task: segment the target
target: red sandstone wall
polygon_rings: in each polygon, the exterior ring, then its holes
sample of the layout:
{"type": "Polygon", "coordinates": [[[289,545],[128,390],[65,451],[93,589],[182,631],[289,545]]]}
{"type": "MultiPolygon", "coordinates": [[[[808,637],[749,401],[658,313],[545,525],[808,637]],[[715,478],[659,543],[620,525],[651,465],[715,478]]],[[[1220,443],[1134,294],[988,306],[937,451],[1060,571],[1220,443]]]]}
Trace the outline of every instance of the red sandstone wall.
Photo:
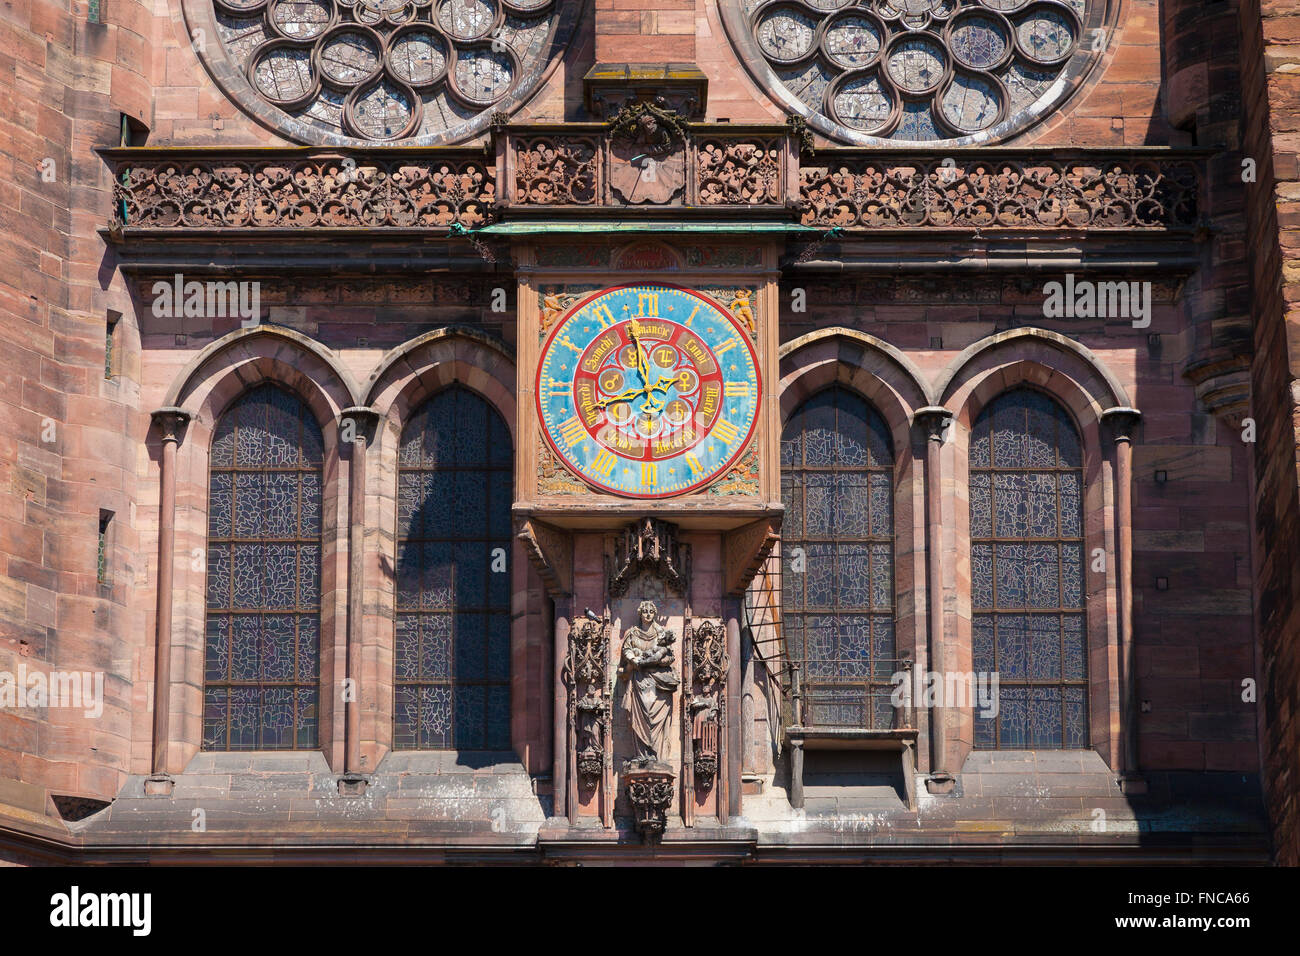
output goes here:
{"type": "Polygon", "coordinates": [[[1257,182],[1247,187],[1250,233],[1267,239],[1251,245],[1255,319],[1252,412],[1258,423],[1255,465],[1255,554],[1258,568],[1255,593],[1260,650],[1261,744],[1267,802],[1275,825],[1274,844],[1279,863],[1300,865],[1300,810],[1295,797],[1300,778],[1300,725],[1295,714],[1300,706],[1300,502],[1297,495],[1297,446],[1300,441],[1300,397],[1296,380],[1300,365],[1300,85],[1300,10],[1288,0],[1243,0],[1241,22],[1243,45],[1243,155],[1257,162],[1257,182]]]}
{"type": "Polygon", "coordinates": [[[111,799],[129,766],[133,711],[145,710],[147,689],[141,664],[150,603],[147,563],[140,556],[141,521],[134,490],[142,432],[135,411],[141,362],[131,304],[96,229],[105,223],[110,207],[108,174],[91,148],[118,143],[121,111],[147,123],[153,112],[150,49],[156,49],[147,5],[131,0],[113,0],[107,25],[86,24],[86,0],[4,0],[0,13],[0,228],[5,238],[0,263],[0,462],[0,670],[88,669],[106,672],[104,718],[90,722],[74,709],[0,711],[0,818],[50,813],[49,792],[111,799]],[[100,509],[115,511],[110,585],[97,582],[97,536],[100,509]],[[109,308],[122,312],[119,375],[111,382],[104,378],[105,320],[109,308]]]}
{"type": "MultiPolygon", "coordinates": [[[[12,425],[0,434],[0,669],[15,670],[18,661],[109,671],[110,717],[93,725],[74,714],[0,714],[0,813],[45,813],[50,792],[112,797],[126,772],[147,772],[157,506],[156,467],[145,451],[148,415],[174,374],[209,338],[140,342],[136,312],[96,230],[109,219],[109,182],[91,147],[116,143],[120,110],[150,125],[150,145],[284,144],[224,98],[191,49],[177,0],[153,8],[133,0],[110,0],[105,27],[87,26],[84,0],[0,0],[0,92],[10,106],[0,118],[0,218],[8,254],[0,257],[0,418],[12,425]],[[101,590],[95,579],[95,524],[101,507],[117,512],[112,588],[101,590]],[[118,381],[103,381],[103,324],[107,309],[124,313],[118,381]],[[56,161],[56,182],[43,183],[36,165],[48,155],[56,161]],[[58,439],[41,442],[41,421],[54,418],[58,439]]],[[[1225,235],[1210,244],[1204,273],[1156,319],[1165,350],[1153,355],[1132,330],[1071,329],[1122,377],[1148,415],[1136,491],[1135,568],[1139,634],[1155,637],[1138,661],[1143,688],[1187,709],[1146,718],[1143,760],[1151,769],[1254,769],[1253,744],[1242,734],[1240,712],[1226,706],[1222,674],[1240,669],[1249,614],[1240,604],[1250,578],[1246,552],[1244,448],[1197,405],[1183,373],[1195,349],[1231,344],[1245,306],[1224,295],[1246,246],[1233,229],[1232,191],[1214,209],[1225,235]],[[1174,606],[1211,586],[1226,595],[1213,629],[1174,606]],[[1187,476],[1155,489],[1150,473],[1167,458],[1187,463],[1187,476]],[[1154,576],[1167,573],[1179,590],[1154,593],[1154,576]],[[1182,328],[1205,317],[1205,334],[1182,328]]],[[[1130,0],[1103,69],[1060,115],[1025,134],[1018,144],[1086,146],[1222,142],[1236,120],[1231,91],[1231,38],[1205,19],[1162,103],[1162,24],[1157,0],[1130,0]]],[[[562,67],[525,110],[530,119],[579,119],[581,77],[595,60],[696,62],[710,78],[709,118],[770,121],[780,117],[731,52],[713,0],[596,0],[562,67]]],[[[1281,449],[1259,469],[1258,553],[1266,578],[1257,595],[1267,651],[1298,626],[1266,611],[1295,605],[1297,555],[1281,547],[1297,527],[1283,302],[1278,251],[1264,248],[1255,264],[1258,316],[1274,316],[1257,330],[1256,409],[1262,447],[1281,449]]],[[[435,319],[432,310],[391,308],[401,295],[346,309],[335,287],[263,293],[274,320],[316,336],[361,375],[380,351],[435,319]]],[[[996,301],[977,306],[929,303],[898,309],[855,307],[812,315],[820,323],[867,326],[929,367],[1017,315],[1018,304],[999,290],[996,301]],[[944,352],[927,350],[935,335],[944,337],[944,352]]],[[[1285,181],[1296,180],[1294,79],[1273,71],[1247,105],[1268,99],[1272,117],[1249,128],[1248,149],[1285,181]]],[[[1300,663],[1293,650],[1274,659],[1277,693],[1292,695],[1270,724],[1275,809],[1295,860],[1296,820],[1282,770],[1300,751],[1291,713],[1300,663]]],[[[1287,1],[1266,4],[1268,42],[1277,46],[1300,33],[1287,1]]],[[[1265,184],[1251,193],[1255,235],[1266,235],[1274,200],[1265,184]]],[[[1169,5],[1168,35],[1176,36],[1198,2],[1169,5]]],[[[1245,63],[1262,63],[1247,28],[1245,63]]],[[[1249,29],[1252,1],[1247,0],[1241,17],[1249,29]]]]}

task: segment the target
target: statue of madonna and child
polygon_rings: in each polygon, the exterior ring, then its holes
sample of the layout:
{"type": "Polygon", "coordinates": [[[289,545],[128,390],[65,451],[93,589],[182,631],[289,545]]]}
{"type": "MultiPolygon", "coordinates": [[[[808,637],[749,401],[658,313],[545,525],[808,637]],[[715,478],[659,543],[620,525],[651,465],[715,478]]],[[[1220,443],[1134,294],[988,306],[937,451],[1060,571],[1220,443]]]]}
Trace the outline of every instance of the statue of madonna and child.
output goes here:
{"type": "Polygon", "coordinates": [[[633,763],[645,766],[666,760],[673,707],[673,697],[681,682],[674,669],[675,659],[673,651],[674,633],[657,623],[657,607],[653,601],[641,601],[638,610],[638,624],[627,629],[624,635],[620,659],[619,676],[627,682],[621,705],[628,714],[632,730],[637,741],[637,754],[633,763]]]}

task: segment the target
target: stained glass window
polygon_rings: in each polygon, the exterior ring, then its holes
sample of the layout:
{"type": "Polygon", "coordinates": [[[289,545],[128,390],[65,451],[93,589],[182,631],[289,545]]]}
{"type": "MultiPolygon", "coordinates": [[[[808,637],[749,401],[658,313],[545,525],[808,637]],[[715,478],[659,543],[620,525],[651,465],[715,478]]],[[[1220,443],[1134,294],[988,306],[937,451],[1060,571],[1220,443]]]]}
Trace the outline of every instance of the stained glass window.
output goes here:
{"type": "Polygon", "coordinates": [[[886,424],[864,399],[838,385],[817,394],[802,405],[789,420],[782,435],[782,494],[786,509],[782,545],[782,619],[788,654],[797,664],[802,723],[806,725],[887,729],[893,726],[891,675],[897,670],[894,623],[893,522],[893,452],[886,424]]]}
{"type": "Polygon", "coordinates": [[[264,384],[247,392],[218,420],[211,449],[209,489],[203,747],[209,750],[309,749],[318,746],[322,481],[322,438],[314,416],[298,398],[277,387],[264,384]]]}
{"type": "Polygon", "coordinates": [[[721,0],[722,15],[747,67],[789,110],[800,112],[817,131],[862,145],[908,142],[976,144],[1022,131],[1061,103],[1106,50],[1106,0],[855,0],[721,0]]]}
{"type": "Polygon", "coordinates": [[[394,747],[398,749],[446,749],[502,751],[510,749],[510,576],[507,563],[511,545],[512,443],[506,423],[485,400],[463,387],[454,387],[434,395],[404,427],[399,454],[396,631],[394,654],[394,747]]]}
{"type": "Polygon", "coordinates": [[[972,651],[974,672],[998,673],[1000,691],[996,717],[975,712],[975,747],[994,749],[1064,749],[1088,747],[1088,728],[1082,510],[1082,455],[1078,433],[1067,412],[1050,397],[1028,388],[1016,388],[999,396],[982,410],[975,424],[970,447],[971,579],[973,626],[972,651]]]}

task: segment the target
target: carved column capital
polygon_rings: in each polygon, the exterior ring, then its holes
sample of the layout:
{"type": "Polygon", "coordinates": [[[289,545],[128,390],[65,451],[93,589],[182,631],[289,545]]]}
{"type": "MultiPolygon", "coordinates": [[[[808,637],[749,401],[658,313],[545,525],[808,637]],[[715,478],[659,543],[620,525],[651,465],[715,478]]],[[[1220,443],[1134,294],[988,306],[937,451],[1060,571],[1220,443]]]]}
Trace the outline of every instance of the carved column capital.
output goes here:
{"type": "Polygon", "coordinates": [[[342,410],[337,418],[342,438],[341,443],[348,441],[369,444],[373,436],[380,415],[376,409],[366,406],[352,406],[342,410]],[[342,435],[349,427],[350,422],[351,438],[342,435]]]}
{"type": "Polygon", "coordinates": [[[193,417],[193,412],[177,407],[162,407],[151,412],[151,420],[158,426],[161,436],[163,443],[172,442],[179,444],[182,439],[187,425],[193,417]]]}
{"type": "Polygon", "coordinates": [[[945,440],[946,432],[954,417],[952,410],[942,406],[928,406],[917,410],[914,414],[913,421],[916,426],[923,431],[929,441],[941,443],[945,440]]]}
{"type": "Polygon", "coordinates": [[[1103,411],[1101,417],[1102,423],[1109,428],[1116,443],[1123,443],[1132,442],[1141,419],[1141,413],[1137,408],[1118,406],[1103,411]]]}

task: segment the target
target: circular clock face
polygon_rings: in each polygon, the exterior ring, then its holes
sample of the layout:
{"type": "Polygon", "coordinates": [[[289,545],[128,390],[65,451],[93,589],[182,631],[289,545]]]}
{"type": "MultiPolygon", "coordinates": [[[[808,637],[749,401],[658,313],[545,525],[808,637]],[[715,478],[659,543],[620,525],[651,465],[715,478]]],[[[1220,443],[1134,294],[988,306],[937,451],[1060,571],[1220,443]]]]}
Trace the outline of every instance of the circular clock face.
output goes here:
{"type": "Polygon", "coordinates": [[[537,377],[537,404],[543,432],[554,453],[595,488],[626,497],[663,498],[695,491],[727,471],[745,448],[757,420],[761,388],[756,355],[748,333],[729,312],[701,294],[667,285],[619,287],[601,292],[576,305],[553,329],[542,350],[537,377]]]}

